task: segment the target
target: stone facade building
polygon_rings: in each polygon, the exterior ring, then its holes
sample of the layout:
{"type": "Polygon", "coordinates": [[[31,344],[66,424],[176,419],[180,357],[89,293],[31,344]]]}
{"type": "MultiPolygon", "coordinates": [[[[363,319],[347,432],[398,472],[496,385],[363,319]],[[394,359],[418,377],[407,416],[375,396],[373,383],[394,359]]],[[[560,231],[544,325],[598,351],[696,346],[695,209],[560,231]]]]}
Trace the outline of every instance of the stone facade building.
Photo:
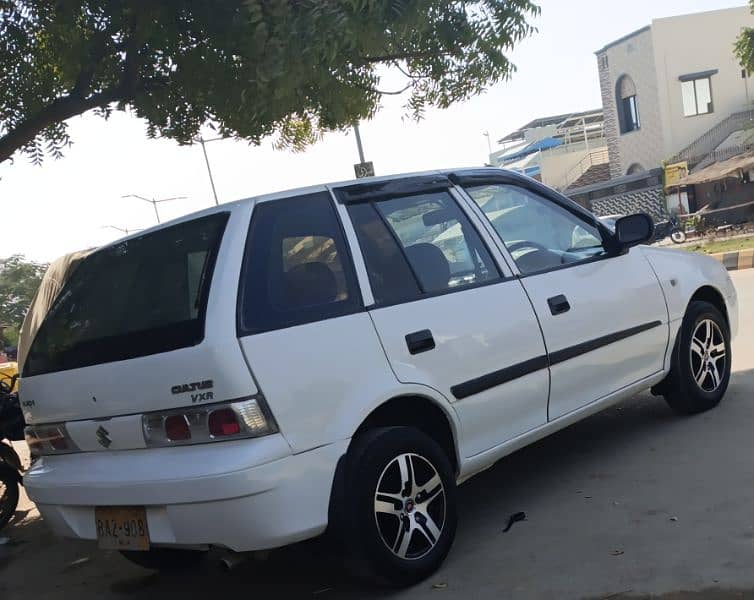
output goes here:
{"type": "Polygon", "coordinates": [[[733,54],[733,44],[743,26],[754,26],[754,17],[747,6],[653,20],[651,24],[610,43],[596,52],[604,113],[604,126],[608,147],[611,177],[615,178],[659,167],[666,160],[676,155],[732,114],[751,108],[754,100],[754,79],[742,70],[733,54]]]}

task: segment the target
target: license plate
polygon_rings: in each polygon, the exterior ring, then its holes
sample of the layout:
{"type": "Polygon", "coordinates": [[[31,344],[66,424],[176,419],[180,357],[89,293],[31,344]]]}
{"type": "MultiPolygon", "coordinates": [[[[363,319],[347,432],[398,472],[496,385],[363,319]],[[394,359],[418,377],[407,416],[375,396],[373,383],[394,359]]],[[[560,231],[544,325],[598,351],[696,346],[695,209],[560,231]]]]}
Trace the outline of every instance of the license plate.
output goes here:
{"type": "Polygon", "coordinates": [[[95,523],[99,548],[114,550],[139,550],[144,551],[148,550],[150,545],[146,514],[146,509],[142,507],[95,507],[95,523]]]}

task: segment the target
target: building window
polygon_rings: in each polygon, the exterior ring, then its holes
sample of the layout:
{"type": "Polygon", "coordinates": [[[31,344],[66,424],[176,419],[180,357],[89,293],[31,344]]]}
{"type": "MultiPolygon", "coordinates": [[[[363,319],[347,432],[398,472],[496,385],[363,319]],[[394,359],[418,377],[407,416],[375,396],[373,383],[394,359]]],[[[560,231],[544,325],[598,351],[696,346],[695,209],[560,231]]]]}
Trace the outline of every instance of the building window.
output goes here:
{"type": "Polygon", "coordinates": [[[711,77],[707,76],[702,78],[686,80],[681,82],[683,108],[684,116],[692,116],[713,113],[713,106],[711,88],[711,77]]]}
{"type": "Polygon", "coordinates": [[[635,95],[626,98],[622,99],[622,107],[624,126],[622,133],[626,133],[631,131],[640,129],[640,125],[635,95]]]}
{"type": "Polygon", "coordinates": [[[628,75],[624,75],[618,79],[616,87],[616,101],[620,130],[621,134],[640,129],[640,121],[637,100],[636,88],[632,79],[628,75]]]}

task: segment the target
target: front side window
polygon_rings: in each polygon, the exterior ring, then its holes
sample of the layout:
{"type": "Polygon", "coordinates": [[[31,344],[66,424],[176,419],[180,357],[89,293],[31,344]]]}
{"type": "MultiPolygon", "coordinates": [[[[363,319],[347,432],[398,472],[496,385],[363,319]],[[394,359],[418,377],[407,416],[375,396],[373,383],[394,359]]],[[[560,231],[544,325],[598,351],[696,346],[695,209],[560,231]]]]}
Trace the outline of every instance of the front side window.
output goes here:
{"type": "Polygon", "coordinates": [[[500,275],[480,237],[449,193],[444,191],[388,199],[366,204],[356,204],[349,207],[349,213],[354,223],[377,304],[412,300],[428,294],[434,294],[480,284],[499,279],[500,275]]]}
{"type": "Polygon", "coordinates": [[[713,108],[710,76],[705,78],[683,81],[681,86],[684,116],[693,116],[711,113],[713,112],[713,108]]]}
{"type": "Polygon", "coordinates": [[[599,229],[559,205],[523,188],[507,184],[493,184],[466,188],[467,192],[485,214],[501,238],[522,274],[530,274],[587,260],[607,254],[599,229]]]}
{"type": "Polygon", "coordinates": [[[245,261],[241,283],[239,321],[240,329],[246,334],[263,332],[349,314],[359,310],[361,303],[343,236],[328,193],[322,192],[288,199],[261,203],[254,209],[246,251],[245,261]]]}
{"type": "Polygon", "coordinates": [[[154,354],[197,344],[203,339],[206,304],[216,255],[229,213],[221,213],[168,227],[106,247],[91,254],[77,267],[51,307],[31,346],[24,370],[24,377],[154,354]]]}

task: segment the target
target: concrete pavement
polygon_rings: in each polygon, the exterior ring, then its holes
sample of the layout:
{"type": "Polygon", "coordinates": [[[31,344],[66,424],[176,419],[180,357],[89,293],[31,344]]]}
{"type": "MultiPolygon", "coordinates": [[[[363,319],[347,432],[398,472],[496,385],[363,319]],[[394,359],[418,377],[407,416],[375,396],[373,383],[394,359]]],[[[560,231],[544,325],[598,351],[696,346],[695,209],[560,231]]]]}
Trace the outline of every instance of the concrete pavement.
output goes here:
{"type": "Polygon", "coordinates": [[[323,553],[317,542],[282,551],[263,564],[249,563],[226,575],[209,566],[204,571],[178,576],[160,576],[131,565],[114,553],[99,552],[93,543],[56,540],[48,534],[31,506],[25,518],[0,534],[10,536],[11,544],[0,545],[0,596],[3,600],[141,598],[177,599],[215,597],[351,599],[360,598],[553,598],[689,598],[722,599],[754,596],[754,269],[731,273],[739,293],[741,328],[733,346],[735,370],[727,397],[716,410],[686,419],[673,415],[661,400],[644,394],[606,411],[519,452],[463,485],[460,490],[461,509],[458,537],[447,562],[436,576],[412,589],[399,592],[369,588],[347,576],[336,558],[323,553]],[[510,514],[525,510],[528,520],[515,524],[507,534],[502,532],[510,514]]]}

